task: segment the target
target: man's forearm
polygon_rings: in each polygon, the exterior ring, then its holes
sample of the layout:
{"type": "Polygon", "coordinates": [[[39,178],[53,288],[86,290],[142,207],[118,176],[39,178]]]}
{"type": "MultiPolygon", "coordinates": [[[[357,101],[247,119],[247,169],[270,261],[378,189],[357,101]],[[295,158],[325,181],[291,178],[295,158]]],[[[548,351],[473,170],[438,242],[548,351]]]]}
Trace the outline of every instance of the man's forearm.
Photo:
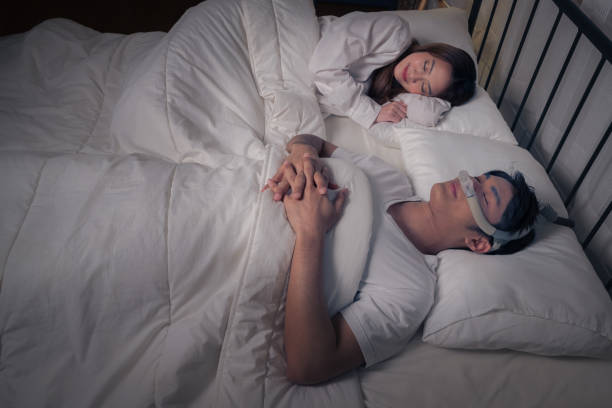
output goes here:
{"type": "Polygon", "coordinates": [[[306,145],[312,147],[316,152],[319,157],[330,157],[333,151],[338,147],[314,135],[308,134],[301,134],[293,137],[289,142],[286,147],[287,153],[292,153],[293,145],[306,145]]]}
{"type": "Polygon", "coordinates": [[[310,383],[320,381],[329,376],[327,365],[336,347],[336,337],[334,328],[328,314],[326,303],[323,295],[321,265],[321,261],[323,257],[323,247],[324,235],[297,234],[291,267],[289,285],[287,295],[285,325],[285,346],[287,358],[287,375],[292,381],[302,383],[310,383]]]}

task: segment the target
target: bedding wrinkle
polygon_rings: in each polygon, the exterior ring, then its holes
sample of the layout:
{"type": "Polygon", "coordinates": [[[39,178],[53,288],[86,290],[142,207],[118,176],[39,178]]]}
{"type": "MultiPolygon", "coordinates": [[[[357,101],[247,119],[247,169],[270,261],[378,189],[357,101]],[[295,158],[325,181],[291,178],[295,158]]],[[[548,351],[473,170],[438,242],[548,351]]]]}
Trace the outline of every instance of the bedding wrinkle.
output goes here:
{"type": "Polygon", "coordinates": [[[102,96],[101,100],[98,107],[98,112],[87,137],[76,150],[76,153],[81,153],[91,140],[95,131],[100,121],[108,96],[109,91],[107,81],[111,66],[117,63],[117,55],[123,43],[127,42],[129,38],[125,37],[120,41],[116,41],[116,44],[110,58],[109,58],[103,73],[102,76],[103,84],[98,84],[95,80],[93,82],[99,90],[102,96]]]}
{"type": "Polygon", "coordinates": [[[173,293],[172,286],[170,282],[170,265],[169,242],[170,220],[170,210],[173,197],[173,191],[174,185],[178,164],[173,166],[172,173],[168,194],[168,198],[166,210],[166,214],[164,235],[166,246],[166,264],[168,284],[169,304],[169,315],[168,319],[169,323],[168,326],[172,325],[173,321],[173,309],[172,305],[173,293]]]}
{"type": "MultiPolygon", "coordinates": [[[[268,401],[268,395],[266,391],[270,386],[270,378],[273,349],[275,337],[275,330],[279,330],[283,327],[284,323],[278,324],[279,319],[284,319],[285,297],[286,289],[288,285],[290,275],[288,271],[284,274],[282,281],[282,289],[276,292],[277,296],[273,298],[271,303],[276,306],[272,316],[272,324],[276,325],[269,333],[266,337],[266,346],[265,344],[266,354],[265,369],[263,377],[264,381],[261,406],[269,406],[272,401],[268,401]]],[[[264,185],[269,177],[275,173],[277,166],[276,161],[271,159],[272,149],[268,146],[268,156],[266,159],[266,165],[259,181],[259,185],[264,185]]],[[[259,197],[265,197],[265,194],[260,192],[259,197]]]]}
{"type": "Polygon", "coordinates": [[[222,18],[195,19],[188,15],[181,22],[189,25],[189,30],[171,31],[166,64],[166,84],[168,119],[180,151],[181,161],[194,161],[210,164],[218,160],[217,152],[234,155],[250,155],[253,150],[261,161],[263,146],[253,149],[252,139],[261,140],[263,131],[263,105],[253,81],[253,75],[249,66],[248,50],[244,45],[244,30],[235,4],[210,1],[197,7],[212,14],[224,6],[222,18]]]}
{"type": "MultiPolygon", "coordinates": [[[[262,206],[262,201],[266,194],[260,192],[257,196],[257,200],[255,205],[256,213],[245,249],[246,256],[241,267],[240,279],[233,299],[222,342],[217,371],[217,376],[225,377],[226,373],[226,362],[228,350],[228,341],[234,334],[232,333],[236,320],[236,316],[237,310],[241,296],[244,292],[245,277],[248,269],[252,252],[253,242],[255,238],[260,221],[262,206]]],[[[224,381],[218,381],[214,399],[215,403],[214,406],[222,406],[221,388],[224,381]]],[[[270,172],[271,149],[268,148],[265,162],[263,168],[270,172]]],[[[266,179],[266,171],[263,171],[258,184],[263,185],[266,179]]]]}
{"type": "MultiPolygon", "coordinates": [[[[2,271],[0,275],[0,299],[2,299],[2,284],[4,280],[5,275],[7,266],[13,249],[18,239],[24,224],[27,218],[31,207],[33,203],[40,184],[41,178],[48,161],[48,159],[45,159],[38,173],[38,176],[32,191],[31,198],[28,204],[22,220],[21,221],[14,238],[12,242],[9,247],[9,250],[5,259],[2,271]]],[[[2,309],[2,302],[0,302],[0,309],[2,309]]],[[[0,340],[0,353],[1,351],[1,346],[2,342],[0,340]]],[[[0,322],[4,327],[4,322],[0,322]]]]}
{"type": "MultiPolygon", "coordinates": [[[[247,152],[255,150],[248,147],[255,143],[258,145],[257,150],[261,150],[263,146],[257,127],[245,119],[244,108],[240,103],[244,102],[231,97],[227,92],[225,87],[227,84],[219,82],[208,73],[200,67],[190,64],[190,70],[196,73],[201,83],[197,85],[207,89],[214,89],[220,102],[212,108],[212,112],[199,112],[203,116],[198,119],[206,125],[191,123],[191,118],[179,117],[177,113],[169,114],[169,126],[172,126],[173,119],[183,126],[187,123],[193,127],[200,127],[206,130],[206,137],[202,138],[200,133],[198,139],[194,139],[192,135],[186,135],[192,146],[184,146],[181,151],[181,162],[189,160],[201,163],[209,163],[213,159],[211,151],[219,151],[224,154],[240,153],[248,157],[254,157],[247,152]],[[251,141],[245,141],[246,146],[242,152],[238,152],[230,150],[232,146],[219,143],[221,139],[232,136],[223,133],[236,127],[246,131],[253,136],[251,141]],[[217,129],[216,133],[209,129],[217,129]]],[[[191,106],[196,106],[203,102],[187,92],[181,92],[182,103],[189,102],[191,106]]],[[[178,50],[172,56],[184,64],[188,64],[191,59],[178,50]]],[[[179,83],[180,78],[176,78],[174,88],[184,84],[179,83]]],[[[245,132],[232,131],[237,136],[245,132]]]]}
{"type": "MultiPolygon", "coordinates": [[[[545,317],[534,315],[529,315],[520,310],[516,311],[508,311],[507,308],[502,308],[500,305],[500,309],[494,309],[477,313],[472,316],[469,316],[455,321],[431,331],[428,335],[434,335],[439,332],[444,332],[444,330],[453,326],[459,325],[464,321],[468,321],[475,317],[482,317],[499,310],[504,310],[511,314],[515,314],[518,316],[523,316],[528,317],[531,319],[547,321],[550,320],[545,317]]],[[[604,339],[610,341],[612,338],[598,330],[593,328],[571,322],[562,322],[557,320],[553,322],[556,324],[569,326],[587,330],[604,339]]],[[[508,331],[511,328],[507,328],[508,331]]]]}
{"type": "Polygon", "coordinates": [[[172,142],[175,151],[180,155],[180,151],[177,144],[174,132],[173,131],[170,119],[169,111],[168,88],[168,56],[170,44],[170,40],[167,40],[164,55],[164,63],[163,82],[164,86],[163,93],[164,91],[165,109],[165,116],[168,129],[168,133],[172,142]]]}
{"type": "Polygon", "coordinates": [[[283,59],[284,61],[283,49],[280,44],[279,38],[280,34],[278,25],[279,19],[277,8],[277,3],[272,0],[271,5],[274,17],[274,22],[277,24],[274,24],[275,30],[276,47],[277,47],[280,58],[279,57],[280,67],[280,81],[284,81],[287,76],[284,68],[283,59]]]}
{"type": "MultiPolygon", "coordinates": [[[[173,323],[173,290],[170,277],[170,265],[169,242],[170,220],[170,212],[173,195],[173,189],[177,170],[179,165],[175,164],[172,170],[168,192],[168,197],[167,201],[165,222],[164,235],[166,250],[166,269],[168,298],[168,318],[167,323],[164,328],[164,340],[160,349],[161,353],[167,345],[169,331],[173,323]]],[[[159,365],[163,355],[160,354],[155,363],[153,378],[154,395],[153,397],[156,405],[159,406],[163,405],[163,401],[160,395],[158,385],[158,375],[159,365]]]]}

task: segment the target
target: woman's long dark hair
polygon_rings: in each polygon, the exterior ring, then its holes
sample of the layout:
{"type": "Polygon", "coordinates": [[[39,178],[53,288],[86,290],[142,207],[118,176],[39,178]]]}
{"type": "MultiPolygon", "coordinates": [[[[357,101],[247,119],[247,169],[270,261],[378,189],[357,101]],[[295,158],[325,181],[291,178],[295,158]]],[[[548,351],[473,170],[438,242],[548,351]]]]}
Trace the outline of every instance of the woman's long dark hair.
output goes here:
{"type": "Polygon", "coordinates": [[[372,75],[372,84],[367,94],[378,103],[383,104],[387,102],[397,95],[406,91],[395,79],[393,75],[394,70],[397,64],[407,56],[414,52],[427,52],[436,57],[449,63],[452,68],[452,81],[450,86],[441,94],[436,96],[450,102],[452,106],[460,105],[466,102],[473,96],[475,91],[476,71],[474,63],[471,57],[463,50],[447,44],[441,43],[433,43],[421,46],[414,40],[409,47],[393,62],[374,71],[372,75]]]}

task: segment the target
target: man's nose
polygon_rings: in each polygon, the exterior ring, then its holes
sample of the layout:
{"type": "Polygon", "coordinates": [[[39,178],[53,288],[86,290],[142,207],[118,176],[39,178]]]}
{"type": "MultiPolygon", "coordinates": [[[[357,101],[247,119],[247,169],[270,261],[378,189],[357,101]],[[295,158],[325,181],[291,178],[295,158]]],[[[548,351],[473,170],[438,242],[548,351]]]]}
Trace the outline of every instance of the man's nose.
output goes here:
{"type": "Polygon", "coordinates": [[[478,193],[479,192],[482,190],[482,187],[478,179],[474,177],[471,178],[471,179],[473,183],[474,191],[478,193]]]}

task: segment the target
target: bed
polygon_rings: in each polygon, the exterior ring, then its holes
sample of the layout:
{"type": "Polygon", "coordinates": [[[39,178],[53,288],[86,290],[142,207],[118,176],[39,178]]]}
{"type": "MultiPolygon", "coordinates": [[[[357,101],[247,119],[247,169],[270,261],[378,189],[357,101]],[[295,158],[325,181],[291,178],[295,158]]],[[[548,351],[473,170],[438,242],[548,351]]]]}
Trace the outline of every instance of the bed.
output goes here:
{"type": "MultiPolygon", "coordinates": [[[[65,19],[48,20],[25,33],[0,38],[0,266],[0,405],[8,407],[53,406],[372,406],[493,406],[607,406],[612,399],[612,301],[570,228],[541,224],[533,247],[501,264],[499,257],[475,258],[458,250],[440,255],[435,304],[419,333],[401,354],[369,369],[360,369],[314,387],[293,386],[285,379],[282,335],[284,298],[294,238],[280,205],[260,190],[282,161],[286,140],[298,133],[314,133],[350,150],[377,155],[409,174],[418,193],[426,198],[432,181],[455,175],[458,165],[472,171],[498,165],[524,170],[539,195],[565,216],[565,205],[546,172],[519,143],[483,87],[471,103],[452,110],[435,129],[409,124],[365,130],[343,117],[321,117],[307,64],[320,34],[313,4],[297,0],[208,0],[187,11],[168,33],[152,32],[127,35],[100,33],[65,19]]],[[[331,311],[351,300],[365,259],[352,255],[347,247],[367,245],[368,227],[355,234],[350,220],[367,220],[367,207],[350,207],[326,245],[345,248],[325,263],[331,277],[326,291],[331,311]]],[[[446,41],[466,49],[477,59],[468,31],[468,18],[462,10],[402,12],[421,41],[446,41]]],[[[368,191],[361,174],[341,163],[329,162],[338,181],[355,192],[368,191]]],[[[606,246],[606,211],[595,229],[606,246]]]]}

